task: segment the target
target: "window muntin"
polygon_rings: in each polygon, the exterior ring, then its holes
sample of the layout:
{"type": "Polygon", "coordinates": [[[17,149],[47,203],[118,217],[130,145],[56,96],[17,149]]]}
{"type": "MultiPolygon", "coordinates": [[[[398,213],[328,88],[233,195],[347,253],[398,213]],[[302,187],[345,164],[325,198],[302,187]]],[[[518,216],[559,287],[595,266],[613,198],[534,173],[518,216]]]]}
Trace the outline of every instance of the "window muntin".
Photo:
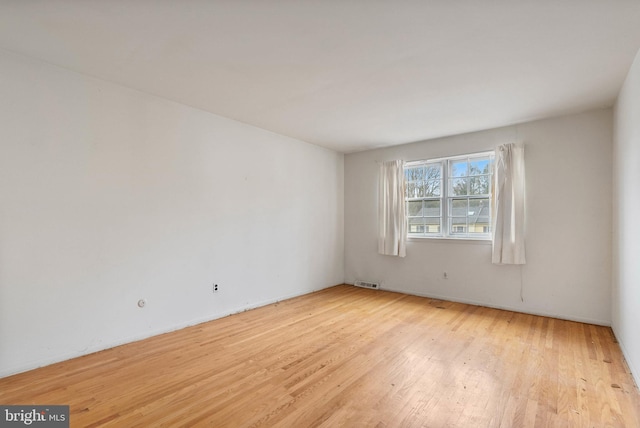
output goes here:
{"type": "Polygon", "coordinates": [[[411,162],[405,166],[408,236],[415,237],[464,238],[491,239],[491,203],[493,160],[493,151],[476,154],[452,157],[434,160],[411,162]]]}

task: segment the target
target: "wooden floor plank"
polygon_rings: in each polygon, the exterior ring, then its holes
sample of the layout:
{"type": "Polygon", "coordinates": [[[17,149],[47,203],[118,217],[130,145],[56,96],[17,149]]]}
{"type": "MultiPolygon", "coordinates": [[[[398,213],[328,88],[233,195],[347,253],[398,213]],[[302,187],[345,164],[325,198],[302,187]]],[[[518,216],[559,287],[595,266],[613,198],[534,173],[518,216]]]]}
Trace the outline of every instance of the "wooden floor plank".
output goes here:
{"type": "Polygon", "coordinates": [[[493,427],[640,426],[640,395],[610,328],[388,292],[338,286],[304,296],[6,378],[0,380],[0,404],[70,404],[72,427],[214,426],[219,427],[361,426],[382,427],[414,426],[493,427]]]}

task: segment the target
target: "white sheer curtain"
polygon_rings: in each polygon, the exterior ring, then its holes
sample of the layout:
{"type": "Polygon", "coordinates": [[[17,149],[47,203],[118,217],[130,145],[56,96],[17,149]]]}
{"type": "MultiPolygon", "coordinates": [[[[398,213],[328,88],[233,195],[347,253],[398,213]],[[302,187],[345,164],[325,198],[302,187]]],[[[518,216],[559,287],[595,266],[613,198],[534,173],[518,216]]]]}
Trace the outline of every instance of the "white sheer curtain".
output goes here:
{"type": "Polygon", "coordinates": [[[406,240],[405,191],[404,168],[404,161],[400,160],[384,162],[380,164],[379,181],[378,220],[379,225],[378,242],[378,252],[381,254],[403,257],[407,254],[405,250],[406,240]]]}
{"type": "Polygon", "coordinates": [[[492,262],[496,264],[525,264],[524,224],[525,220],[525,180],[524,147],[523,143],[515,144],[500,145],[496,151],[494,178],[495,182],[494,193],[493,241],[492,262]]]}

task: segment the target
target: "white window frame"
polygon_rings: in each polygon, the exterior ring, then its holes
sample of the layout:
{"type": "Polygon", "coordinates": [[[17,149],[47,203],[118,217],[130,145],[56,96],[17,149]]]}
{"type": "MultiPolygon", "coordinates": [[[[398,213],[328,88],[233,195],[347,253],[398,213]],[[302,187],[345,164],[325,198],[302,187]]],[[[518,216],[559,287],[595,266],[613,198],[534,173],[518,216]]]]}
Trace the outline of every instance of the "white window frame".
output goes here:
{"type": "MultiPolygon", "coordinates": [[[[410,197],[405,193],[405,202],[407,206],[407,223],[412,218],[418,218],[410,216],[409,201],[432,200],[438,200],[440,204],[440,233],[411,233],[410,225],[407,226],[407,238],[429,239],[480,240],[492,240],[491,231],[493,188],[493,166],[495,155],[494,151],[483,152],[466,154],[440,158],[406,162],[405,170],[421,166],[432,166],[439,165],[441,170],[440,181],[440,196],[410,197]],[[488,177],[490,185],[489,194],[475,195],[453,195],[451,189],[454,178],[451,173],[453,162],[466,159],[472,161],[478,158],[489,158],[490,163],[488,177]],[[483,232],[470,232],[468,218],[471,214],[467,213],[467,222],[464,226],[465,232],[454,232],[454,227],[460,229],[461,225],[453,225],[453,212],[452,205],[454,200],[467,199],[468,201],[489,199],[488,206],[481,209],[488,209],[489,222],[487,226],[481,225],[483,232]]],[[[487,177],[484,173],[481,177],[487,177]]]]}

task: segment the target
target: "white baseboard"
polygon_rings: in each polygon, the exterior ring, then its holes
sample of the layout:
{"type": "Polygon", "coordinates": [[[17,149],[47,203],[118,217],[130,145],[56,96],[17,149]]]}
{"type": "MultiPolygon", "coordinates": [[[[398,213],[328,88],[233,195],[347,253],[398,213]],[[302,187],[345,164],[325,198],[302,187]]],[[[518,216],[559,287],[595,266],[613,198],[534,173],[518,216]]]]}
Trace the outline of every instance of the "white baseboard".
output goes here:
{"type": "MultiPolygon", "coordinates": [[[[512,307],[505,305],[498,305],[486,302],[478,301],[471,299],[466,299],[453,296],[447,296],[429,293],[422,293],[404,290],[391,287],[386,287],[382,283],[380,289],[383,290],[422,297],[467,304],[497,309],[505,310],[533,315],[542,316],[565,320],[610,327],[611,325],[610,321],[563,314],[532,310],[527,310],[520,307],[512,307]]],[[[352,286],[353,283],[346,283],[352,286]]]]}
{"type": "Polygon", "coordinates": [[[123,345],[147,339],[155,336],[180,330],[189,327],[211,321],[256,308],[265,306],[285,300],[319,291],[333,286],[328,286],[298,293],[294,293],[256,302],[238,307],[222,312],[215,313],[210,316],[193,319],[175,325],[170,328],[153,330],[142,334],[134,335],[104,344],[88,347],[80,351],[76,351],[60,354],[18,366],[0,368],[0,378],[9,376],[68,360],[91,354],[123,345]]]}

